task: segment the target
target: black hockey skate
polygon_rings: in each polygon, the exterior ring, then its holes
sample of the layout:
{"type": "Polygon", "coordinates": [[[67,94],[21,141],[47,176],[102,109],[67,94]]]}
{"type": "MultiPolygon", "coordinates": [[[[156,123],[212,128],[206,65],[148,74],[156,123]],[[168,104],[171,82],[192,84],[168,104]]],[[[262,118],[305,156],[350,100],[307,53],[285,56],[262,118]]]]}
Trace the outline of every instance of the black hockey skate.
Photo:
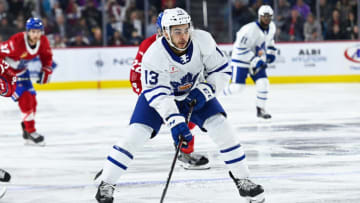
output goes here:
{"type": "Polygon", "coordinates": [[[10,172],[9,174],[7,171],[6,171],[2,169],[0,169],[0,181],[3,182],[9,182],[11,178],[10,172]]]}
{"type": "Polygon", "coordinates": [[[271,119],[271,115],[267,113],[266,113],[264,109],[259,107],[255,107],[257,108],[257,117],[260,118],[267,119],[271,119]]]}
{"type": "Polygon", "coordinates": [[[102,181],[98,188],[97,192],[95,197],[98,202],[101,203],[113,203],[114,197],[113,199],[113,194],[115,189],[115,185],[112,185],[107,183],[103,181],[102,181]]]}
{"type": "Polygon", "coordinates": [[[231,172],[229,172],[230,177],[232,178],[236,185],[239,191],[240,195],[241,196],[247,199],[249,203],[261,203],[265,202],[264,191],[264,190],[261,185],[256,184],[246,178],[245,179],[241,179],[235,178],[231,172]]]}
{"type": "Polygon", "coordinates": [[[186,154],[181,151],[180,152],[178,158],[180,165],[181,166],[186,169],[191,170],[205,170],[210,168],[209,162],[208,158],[202,155],[194,153],[186,154]]]}
{"type": "Polygon", "coordinates": [[[23,122],[21,122],[21,124],[23,131],[23,137],[25,140],[25,144],[30,145],[46,146],[45,145],[44,136],[36,132],[30,133],[25,130],[25,126],[23,122]]]}

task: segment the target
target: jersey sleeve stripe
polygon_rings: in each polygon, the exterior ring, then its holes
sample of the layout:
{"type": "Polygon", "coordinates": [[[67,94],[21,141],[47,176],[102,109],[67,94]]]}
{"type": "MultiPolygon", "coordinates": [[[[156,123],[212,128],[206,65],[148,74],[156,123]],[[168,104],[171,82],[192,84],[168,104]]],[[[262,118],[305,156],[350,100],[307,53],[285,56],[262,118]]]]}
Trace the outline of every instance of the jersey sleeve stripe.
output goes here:
{"type": "Polygon", "coordinates": [[[155,90],[160,88],[164,88],[167,89],[171,91],[171,88],[166,86],[157,86],[157,87],[150,89],[144,90],[143,93],[144,94],[148,93],[155,90]]]}
{"type": "Polygon", "coordinates": [[[165,117],[165,121],[168,121],[171,117],[176,116],[183,116],[180,114],[170,114],[166,119],[165,117]]]}
{"type": "Polygon", "coordinates": [[[219,72],[225,69],[228,65],[228,63],[225,63],[225,64],[221,66],[213,71],[209,72],[208,75],[209,75],[215,72],[219,72]]]}
{"type": "Polygon", "coordinates": [[[237,63],[245,64],[249,65],[250,63],[245,61],[234,59],[233,59],[230,61],[237,63]]]}
{"type": "Polygon", "coordinates": [[[249,50],[239,53],[236,54],[238,55],[243,55],[248,53],[249,52],[251,51],[249,50]]]}
{"type": "Polygon", "coordinates": [[[168,94],[162,92],[160,93],[159,93],[153,96],[148,100],[149,104],[151,104],[151,102],[160,96],[166,95],[168,94]]]}
{"type": "Polygon", "coordinates": [[[221,50],[217,47],[216,48],[216,49],[223,58],[224,56],[224,55],[221,50]]]}
{"type": "Polygon", "coordinates": [[[249,49],[247,48],[235,47],[239,50],[243,50],[244,51],[249,49]]]}

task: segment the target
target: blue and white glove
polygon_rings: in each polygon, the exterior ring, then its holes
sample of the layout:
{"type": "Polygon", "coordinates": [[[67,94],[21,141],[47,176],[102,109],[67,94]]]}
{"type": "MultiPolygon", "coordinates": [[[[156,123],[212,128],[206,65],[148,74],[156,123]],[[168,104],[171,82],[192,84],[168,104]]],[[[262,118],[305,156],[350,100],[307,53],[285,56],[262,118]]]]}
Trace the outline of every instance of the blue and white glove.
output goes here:
{"type": "Polygon", "coordinates": [[[185,118],[182,116],[178,114],[176,115],[170,116],[167,120],[168,124],[171,129],[172,137],[177,147],[181,138],[183,138],[183,141],[181,149],[187,149],[186,152],[187,151],[191,151],[190,153],[193,151],[193,144],[190,144],[194,142],[194,138],[192,135],[188,126],[185,122],[185,118]],[[192,149],[188,149],[190,146],[192,149]]]}
{"type": "Polygon", "coordinates": [[[268,67],[267,66],[266,62],[265,62],[259,57],[255,57],[250,63],[249,71],[251,75],[254,75],[259,72],[260,68],[264,69],[268,67]]]}
{"type": "Polygon", "coordinates": [[[210,84],[206,83],[199,83],[197,87],[191,91],[190,91],[189,95],[185,99],[188,105],[187,108],[189,108],[192,101],[195,101],[194,111],[196,111],[200,109],[204,106],[206,102],[214,98],[215,96],[215,91],[213,87],[210,84]]]}
{"type": "Polygon", "coordinates": [[[274,62],[276,58],[276,48],[272,46],[270,46],[267,48],[266,55],[266,62],[269,63],[269,64],[274,62]]]}

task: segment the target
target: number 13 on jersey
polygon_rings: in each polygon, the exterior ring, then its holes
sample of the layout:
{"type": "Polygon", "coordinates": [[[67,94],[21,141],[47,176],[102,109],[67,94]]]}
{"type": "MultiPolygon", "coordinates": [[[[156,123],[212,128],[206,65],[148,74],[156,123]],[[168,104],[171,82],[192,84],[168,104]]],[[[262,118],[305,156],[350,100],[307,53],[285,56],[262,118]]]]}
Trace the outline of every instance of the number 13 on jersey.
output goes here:
{"type": "Polygon", "coordinates": [[[147,84],[156,85],[158,82],[158,78],[159,74],[153,71],[151,71],[145,70],[145,83],[147,84]]]}

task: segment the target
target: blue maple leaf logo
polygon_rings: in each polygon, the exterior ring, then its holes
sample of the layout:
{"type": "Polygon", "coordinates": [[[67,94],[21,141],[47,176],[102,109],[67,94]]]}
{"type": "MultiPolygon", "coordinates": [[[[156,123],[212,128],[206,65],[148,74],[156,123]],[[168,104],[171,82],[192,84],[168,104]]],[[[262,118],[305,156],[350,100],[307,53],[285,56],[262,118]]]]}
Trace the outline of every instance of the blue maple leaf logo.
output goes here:
{"type": "Polygon", "coordinates": [[[185,76],[180,79],[181,81],[182,82],[172,81],[170,83],[172,86],[173,87],[175,96],[179,96],[184,94],[190,91],[190,90],[194,84],[199,75],[199,73],[197,73],[194,77],[192,73],[187,73],[185,76]]]}

